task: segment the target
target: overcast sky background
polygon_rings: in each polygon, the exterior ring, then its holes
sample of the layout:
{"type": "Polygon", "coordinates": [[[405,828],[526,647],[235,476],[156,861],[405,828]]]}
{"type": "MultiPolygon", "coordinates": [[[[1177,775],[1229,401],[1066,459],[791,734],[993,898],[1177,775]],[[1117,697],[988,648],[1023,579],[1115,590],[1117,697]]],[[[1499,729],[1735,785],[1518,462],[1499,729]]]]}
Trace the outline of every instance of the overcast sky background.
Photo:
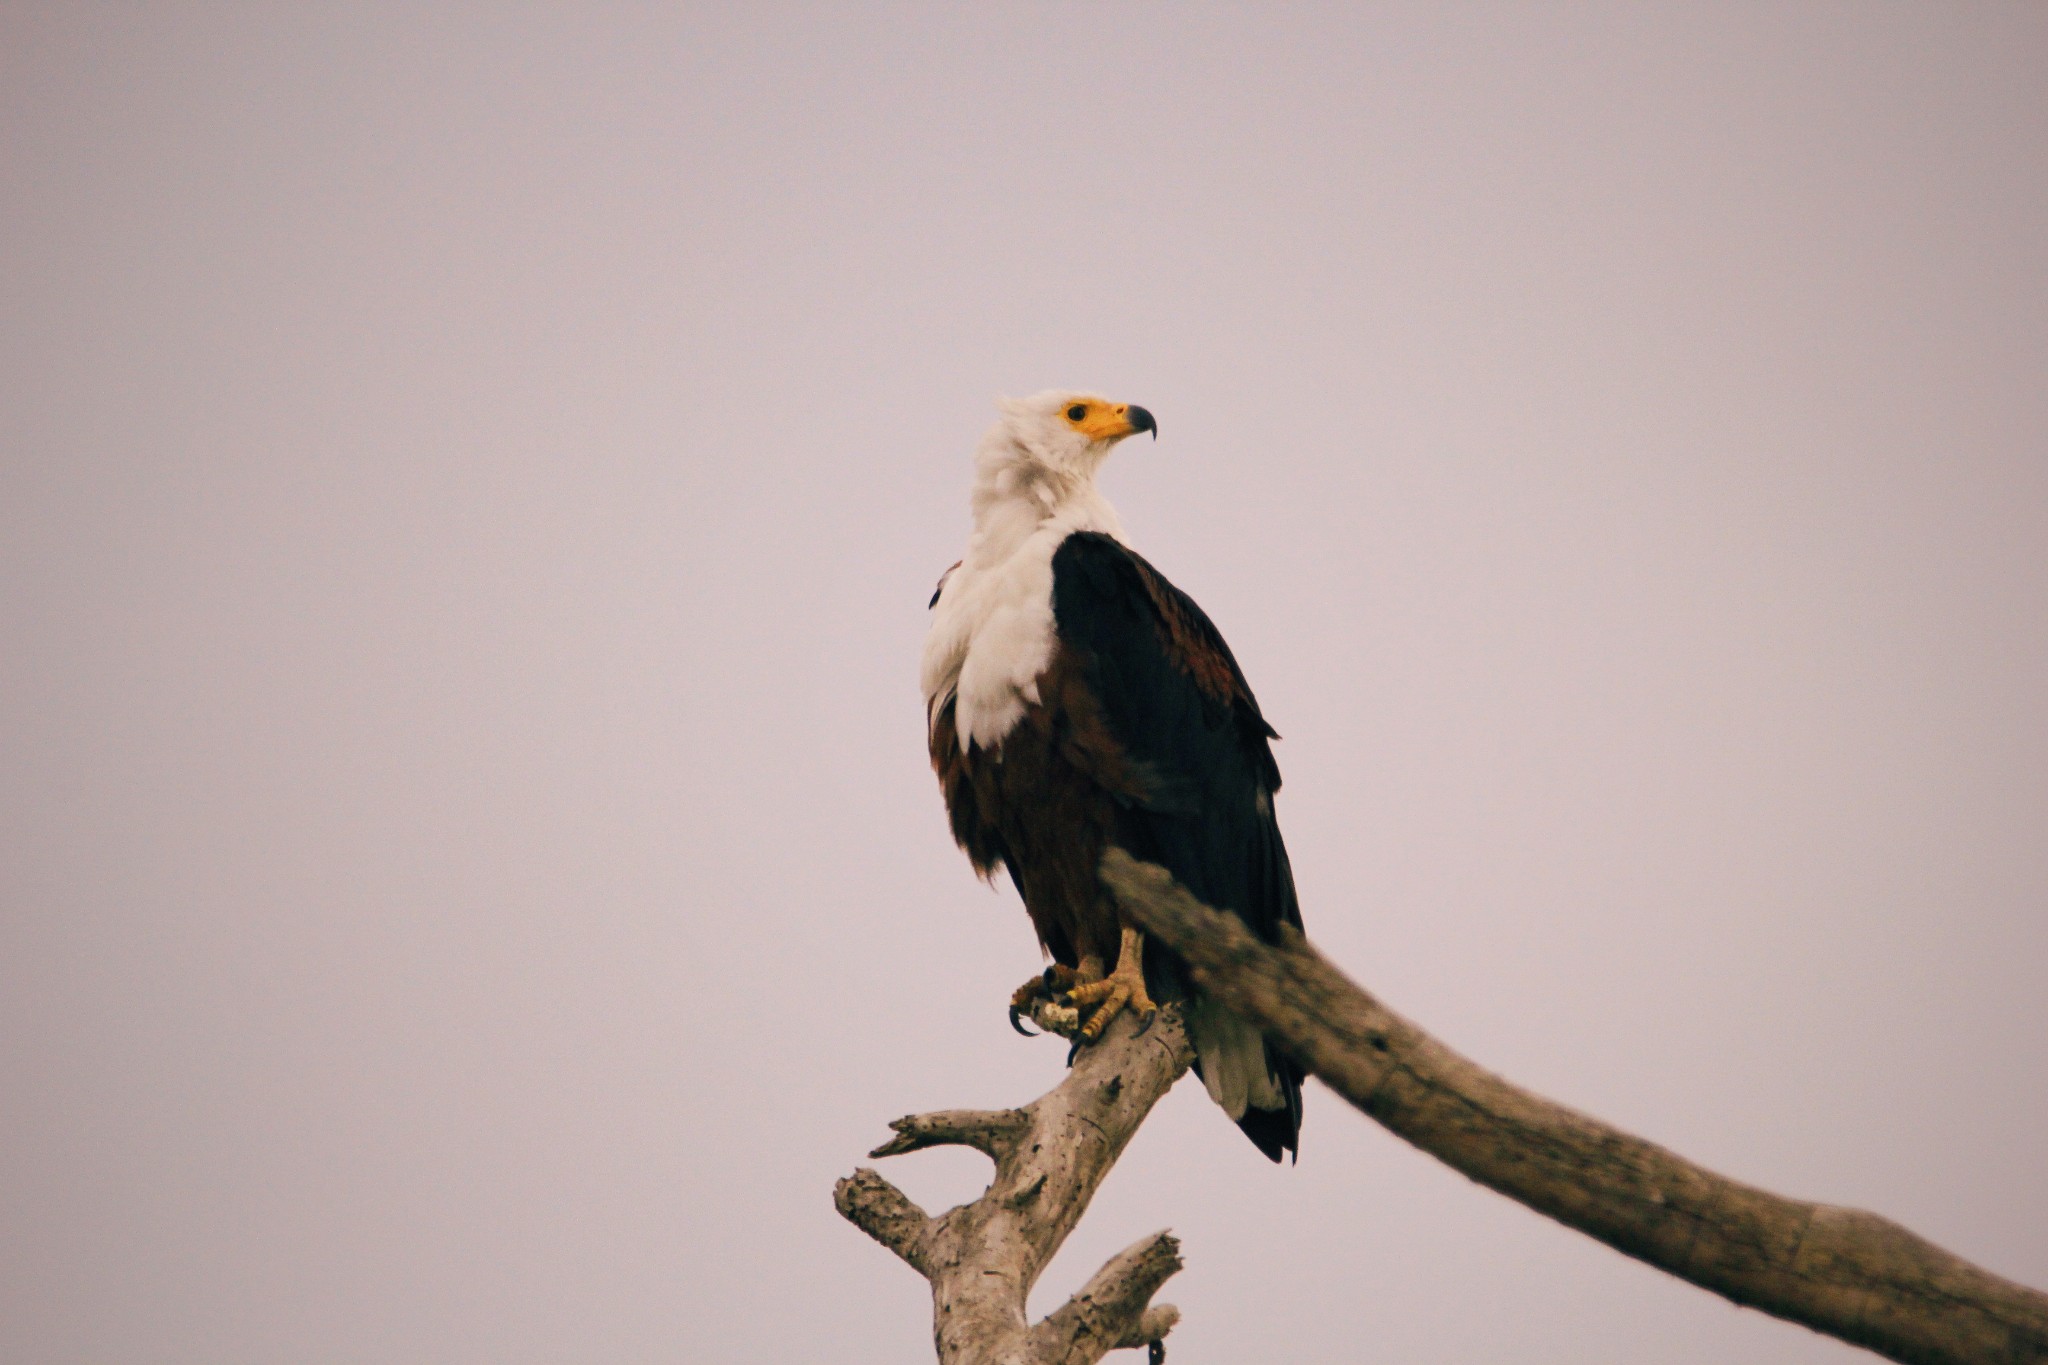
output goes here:
{"type": "MultiPolygon", "coordinates": [[[[1014,893],[981,887],[951,844],[924,754],[915,668],[931,586],[965,541],[968,455],[1000,393],[1082,385],[1153,409],[1163,438],[1119,450],[1104,478],[1139,548],[1211,611],[1285,738],[1281,806],[1311,934],[1397,1008],[1505,1075],[1754,1183],[1879,1210],[2004,1275],[2048,1286],[2048,10],[2035,3],[1743,5],[123,6],[8,4],[0,14],[0,1357],[33,1365],[928,1359],[925,1285],[831,1212],[830,1189],[906,1110],[1022,1102],[1057,1081],[1062,1048],[1009,1033],[1003,1000],[1038,958],[1014,893]]],[[[1169,1225],[1185,1240],[1175,1361],[1825,1362],[1856,1353],[1674,1282],[1467,1183],[1313,1088],[1298,1168],[1269,1167],[1190,1083],[1161,1106],[1038,1291],[1042,1311],[1133,1238],[1169,1225]]],[[[980,1158],[936,1152],[887,1169],[930,1208],[980,1192],[980,1158]]]]}

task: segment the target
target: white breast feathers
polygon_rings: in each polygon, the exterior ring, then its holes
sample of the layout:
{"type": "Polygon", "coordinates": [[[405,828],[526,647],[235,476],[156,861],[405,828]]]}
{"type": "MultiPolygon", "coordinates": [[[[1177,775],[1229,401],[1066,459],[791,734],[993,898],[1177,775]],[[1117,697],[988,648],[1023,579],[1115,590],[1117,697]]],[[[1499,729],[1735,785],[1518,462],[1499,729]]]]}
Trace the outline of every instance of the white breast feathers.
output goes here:
{"type": "Polygon", "coordinates": [[[963,753],[973,744],[992,751],[1038,697],[1037,680],[1051,661],[1056,642],[1052,602],[1053,556],[1067,536],[1077,531],[1097,531],[1122,538],[1115,514],[1089,480],[1049,482],[1024,469],[984,460],[974,499],[975,529],[962,562],[946,579],[936,603],[921,666],[921,683],[929,717],[935,719],[949,698],[955,701],[955,725],[963,753]]]}

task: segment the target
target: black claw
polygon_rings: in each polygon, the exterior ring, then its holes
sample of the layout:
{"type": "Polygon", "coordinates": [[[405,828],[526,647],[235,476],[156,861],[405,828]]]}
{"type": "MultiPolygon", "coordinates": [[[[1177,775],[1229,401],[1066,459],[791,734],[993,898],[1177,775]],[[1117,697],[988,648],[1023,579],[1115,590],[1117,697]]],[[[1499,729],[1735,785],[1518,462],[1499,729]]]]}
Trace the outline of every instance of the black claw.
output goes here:
{"type": "Polygon", "coordinates": [[[1153,1026],[1159,1012],[1156,1008],[1145,1013],[1134,1037],[1142,1037],[1153,1026]]]}
{"type": "Polygon", "coordinates": [[[1083,1041],[1077,1032],[1071,1043],[1069,1052],[1066,1061],[1066,1065],[1070,1070],[1083,1045],[1083,1041]]]}
{"type": "Polygon", "coordinates": [[[1022,1012],[1013,1004],[1008,1011],[1009,1022],[1014,1031],[1026,1038],[1040,1036],[1036,1030],[1029,1029],[1024,1026],[1022,1012]]]}

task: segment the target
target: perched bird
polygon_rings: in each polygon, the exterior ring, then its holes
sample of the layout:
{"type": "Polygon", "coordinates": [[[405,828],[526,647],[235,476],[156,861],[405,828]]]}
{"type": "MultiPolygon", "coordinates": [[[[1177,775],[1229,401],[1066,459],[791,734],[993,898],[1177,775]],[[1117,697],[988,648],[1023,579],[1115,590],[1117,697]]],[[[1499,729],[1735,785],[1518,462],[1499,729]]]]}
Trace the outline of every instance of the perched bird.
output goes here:
{"type": "Polygon", "coordinates": [[[1275,738],[1224,639],[1197,605],[1131,549],[1094,476],[1117,441],[1158,427],[1149,411],[1089,394],[1051,391],[999,404],[1001,417],[976,449],[971,534],[965,555],[939,582],[920,675],[929,721],[929,746],[956,839],[984,879],[1006,868],[1054,965],[1019,988],[1011,1002],[1012,1023],[1047,997],[1077,1011],[1076,1045],[1094,1041],[1118,1011],[1151,1014],[1158,1000],[1185,1000],[1188,1031],[1208,1093],[1268,1157],[1298,1151],[1302,1071],[1251,1026],[1192,991],[1181,960],[1124,921],[1097,873],[1110,846],[1163,866],[1205,903],[1238,916],[1264,940],[1301,921],[1291,871],[1272,805],[1281,779],[1269,745],[1275,738]]]}

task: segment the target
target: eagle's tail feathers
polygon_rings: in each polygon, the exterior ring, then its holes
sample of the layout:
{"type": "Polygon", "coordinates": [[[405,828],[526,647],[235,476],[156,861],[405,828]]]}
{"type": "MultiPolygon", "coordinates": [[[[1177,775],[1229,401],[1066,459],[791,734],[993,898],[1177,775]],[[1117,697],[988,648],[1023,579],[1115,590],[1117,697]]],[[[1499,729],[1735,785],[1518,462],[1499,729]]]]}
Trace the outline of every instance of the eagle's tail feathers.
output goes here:
{"type": "Polygon", "coordinates": [[[1281,1161],[1283,1151],[1297,1152],[1301,1110],[1299,1069],[1284,1058],[1274,1057],[1263,1035],[1254,1027],[1209,1000],[1196,999],[1188,1012],[1188,1032],[1198,1058],[1197,1068],[1211,1097],[1270,1160],[1281,1161]]]}

